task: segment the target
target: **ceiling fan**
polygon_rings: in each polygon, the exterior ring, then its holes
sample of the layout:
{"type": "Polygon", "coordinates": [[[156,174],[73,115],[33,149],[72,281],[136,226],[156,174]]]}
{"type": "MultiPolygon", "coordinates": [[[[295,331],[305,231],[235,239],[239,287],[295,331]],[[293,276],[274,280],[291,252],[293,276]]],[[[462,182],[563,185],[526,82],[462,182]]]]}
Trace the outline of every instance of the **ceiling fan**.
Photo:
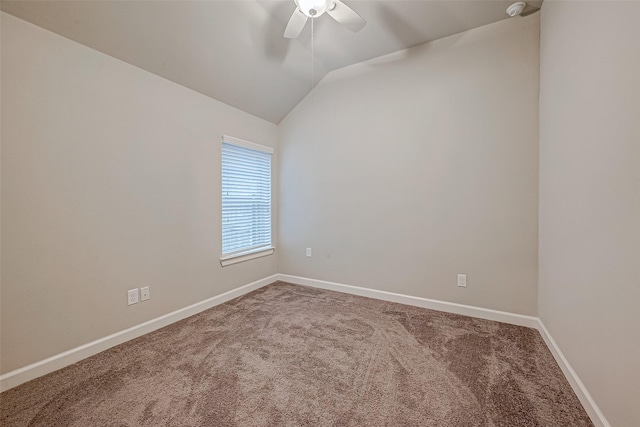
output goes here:
{"type": "Polygon", "coordinates": [[[294,0],[296,7],[289,21],[284,33],[284,38],[297,38],[301,32],[309,18],[316,18],[324,14],[325,12],[338,22],[344,25],[353,32],[357,32],[364,27],[366,21],[352,9],[340,0],[294,0]]]}

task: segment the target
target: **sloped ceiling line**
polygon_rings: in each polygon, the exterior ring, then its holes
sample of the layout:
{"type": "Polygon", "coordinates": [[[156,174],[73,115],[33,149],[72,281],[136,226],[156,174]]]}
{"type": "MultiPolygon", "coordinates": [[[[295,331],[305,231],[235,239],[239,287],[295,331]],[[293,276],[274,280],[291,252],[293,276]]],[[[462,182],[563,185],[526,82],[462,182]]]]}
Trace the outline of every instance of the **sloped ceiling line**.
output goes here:
{"type": "MultiPolygon", "coordinates": [[[[278,124],[311,90],[311,44],[309,23],[298,39],[285,39],[282,35],[294,6],[293,0],[131,1],[82,1],[50,0],[46,1],[2,0],[1,7],[3,11],[211,97],[268,121],[278,124]]],[[[319,81],[330,71],[403,49],[507,18],[505,11],[511,0],[458,1],[344,0],[368,22],[360,32],[354,34],[327,16],[321,16],[314,23],[315,83],[319,81]]]]}

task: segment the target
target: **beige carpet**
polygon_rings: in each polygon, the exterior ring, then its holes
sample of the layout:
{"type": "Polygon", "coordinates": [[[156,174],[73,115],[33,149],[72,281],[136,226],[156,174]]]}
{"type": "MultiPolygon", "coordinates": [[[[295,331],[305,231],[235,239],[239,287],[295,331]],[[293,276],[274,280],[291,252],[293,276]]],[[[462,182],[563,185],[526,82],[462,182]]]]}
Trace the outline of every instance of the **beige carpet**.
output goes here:
{"type": "Polygon", "coordinates": [[[591,422],[536,330],[279,282],[30,382],[1,394],[2,426],[46,425],[55,426],[288,426],[591,426],[591,422]]]}

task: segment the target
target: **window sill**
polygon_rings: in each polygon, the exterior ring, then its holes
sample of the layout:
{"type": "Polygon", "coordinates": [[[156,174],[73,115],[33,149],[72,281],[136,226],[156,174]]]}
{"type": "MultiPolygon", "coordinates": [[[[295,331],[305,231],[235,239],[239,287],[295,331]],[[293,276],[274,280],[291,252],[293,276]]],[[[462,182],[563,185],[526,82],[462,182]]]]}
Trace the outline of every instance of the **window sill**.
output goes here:
{"type": "Polygon", "coordinates": [[[275,251],[275,247],[269,247],[267,248],[261,248],[235,254],[224,256],[220,259],[220,263],[222,267],[224,267],[249,260],[266,256],[273,254],[275,251]]]}

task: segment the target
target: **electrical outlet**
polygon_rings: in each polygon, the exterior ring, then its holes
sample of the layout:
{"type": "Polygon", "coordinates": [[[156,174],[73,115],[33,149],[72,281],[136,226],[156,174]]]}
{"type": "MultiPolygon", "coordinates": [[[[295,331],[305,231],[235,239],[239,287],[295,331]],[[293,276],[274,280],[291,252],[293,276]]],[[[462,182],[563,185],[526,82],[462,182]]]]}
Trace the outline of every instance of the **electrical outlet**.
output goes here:
{"type": "Polygon", "coordinates": [[[312,257],[312,249],[310,248],[306,248],[306,256],[308,257],[312,257]]]}
{"type": "Polygon", "coordinates": [[[128,293],[128,305],[130,305],[135,304],[139,302],[138,293],[138,288],[127,291],[129,292],[128,293]]]}
{"type": "Polygon", "coordinates": [[[458,274],[457,279],[457,286],[460,287],[467,287],[467,275],[462,274],[458,274]]]}
{"type": "Polygon", "coordinates": [[[140,288],[140,300],[143,301],[150,299],[150,288],[148,286],[140,288]]]}

